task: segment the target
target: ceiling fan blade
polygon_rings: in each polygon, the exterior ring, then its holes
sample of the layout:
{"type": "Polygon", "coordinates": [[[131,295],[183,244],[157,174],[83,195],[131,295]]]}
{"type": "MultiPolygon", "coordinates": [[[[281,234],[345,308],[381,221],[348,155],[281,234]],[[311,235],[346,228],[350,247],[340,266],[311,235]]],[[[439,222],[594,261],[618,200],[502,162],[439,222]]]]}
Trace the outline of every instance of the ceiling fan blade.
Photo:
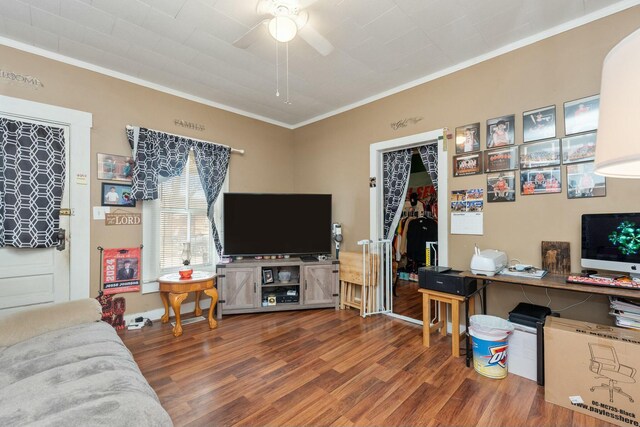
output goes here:
{"type": "Polygon", "coordinates": [[[235,41],[233,42],[233,46],[241,49],[245,49],[252,45],[260,36],[262,30],[263,32],[263,28],[268,21],[268,19],[264,19],[255,25],[247,32],[235,41]]]}
{"type": "Polygon", "coordinates": [[[334,50],[334,46],[322,35],[314,28],[309,24],[308,24],[301,28],[298,33],[303,40],[304,40],[311,46],[318,51],[321,55],[326,56],[330,54],[334,50]]]}

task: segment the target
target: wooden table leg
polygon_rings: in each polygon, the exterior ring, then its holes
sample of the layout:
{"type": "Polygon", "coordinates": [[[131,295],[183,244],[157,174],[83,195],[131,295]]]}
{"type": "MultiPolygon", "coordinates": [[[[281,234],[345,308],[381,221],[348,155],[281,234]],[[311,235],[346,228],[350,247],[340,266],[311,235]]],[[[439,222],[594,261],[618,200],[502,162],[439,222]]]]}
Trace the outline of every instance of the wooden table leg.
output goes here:
{"type": "Polygon", "coordinates": [[[452,310],[452,355],[455,357],[460,357],[460,301],[452,300],[451,304],[452,310]]]}
{"type": "Polygon", "coordinates": [[[160,292],[160,295],[165,311],[164,315],[161,318],[161,323],[168,323],[169,319],[169,308],[168,293],[164,292],[160,292]]]}
{"type": "Polygon", "coordinates": [[[202,310],[199,303],[200,302],[200,298],[202,291],[195,291],[195,305],[194,316],[196,316],[197,317],[202,315],[202,310]]]}
{"type": "Polygon", "coordinates": [[[430,307],[430,299],[428,294],[424,293],[423,296],[423,346],[428,347],[430,346],[430,322],[431,318],[430,307]]]}
{"type": "Polygon", "coordinates": [[[205,289],[204,292],[205,294],[211,297],[211,302],[208,315],[208,320],[210,329],[215,329],[217,326],[217,321],[213,317],[214,309],[218,302],[218,293],[216,288],[205,289]]]}
{"type": "Polygon", "coordinates": [[[442,321],[443,325],[440,331],[441,336],[446,336],[447,334],[447,318],[446,307],[446,303],[440,300],[439,305],[439,321],[442,321]]]}
{"type": "Polygon", "coordinates": [[[473,296],[469,298],[469,304],[468,317],[470,317],[475,314],[475,300],[473,296]]]}
{"type": "Polygon", "coordinates": [[[179,294],[169,293],[169,301],[174,312],[176,321],[176,325],[173,329],[173,335],[176,337],[182,335],[182,330],[180,313],[180,309],[181,303],[187,298],[188,293],[181,293],[179,294]]]}
{"type": "Polygon", "coordinates": [[[339,281],[340,291],[340,306],[339,304],[340,309],[344,310],[345,309],[345,305],[344,305],[346,297],[346,293],[345,290],[346,286],[344,281],[339,281]]]}

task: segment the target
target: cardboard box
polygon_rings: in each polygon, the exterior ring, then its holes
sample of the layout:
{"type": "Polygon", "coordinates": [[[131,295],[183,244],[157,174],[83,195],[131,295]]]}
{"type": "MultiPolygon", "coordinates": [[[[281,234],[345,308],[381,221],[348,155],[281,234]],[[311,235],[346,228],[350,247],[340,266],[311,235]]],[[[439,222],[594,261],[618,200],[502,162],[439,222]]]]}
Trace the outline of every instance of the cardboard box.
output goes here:
{"type": "Polygon", "coordinates": [[[536,329],[526,326],[514,323],[515,329],[513,334],[509,337],[508,360],[508,372],[537,382],[537,336],[536,329]]]}
{"type": "Polygon", "coordinates": [[[544,330],[545,354],[545,400],[620,426],[640,426],[640,346],[640,332],[636,331],[553,317],[547,317],[544,330]]]}

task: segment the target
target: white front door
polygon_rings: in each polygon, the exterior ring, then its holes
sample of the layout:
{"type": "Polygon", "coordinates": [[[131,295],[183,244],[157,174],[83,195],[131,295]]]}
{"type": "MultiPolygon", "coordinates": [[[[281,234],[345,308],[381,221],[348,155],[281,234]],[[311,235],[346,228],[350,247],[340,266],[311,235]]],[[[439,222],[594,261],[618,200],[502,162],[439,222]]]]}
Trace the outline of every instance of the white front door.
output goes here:
{"type": "MultiPolygon", "coordinates": [[[[71,215],[60,215],[60,230],[66,230],[67,236],[64,251],[57,248],[45,248],[27,249],[8,247],[0,248],[0,311],[6,311],[18,309],[22,307],[70,300],[70,242],[68,238],[69,234],[71,215]]],[[[60,128],[64,129],[64,134],[67,172],[65,176],[64,190],[61,207],[69,208],[69,194],[70,146],[69,142],[70,130],[68,126],[63,126],[46,122],[3,114],[2,116],[10,119],[60,128]]]]}

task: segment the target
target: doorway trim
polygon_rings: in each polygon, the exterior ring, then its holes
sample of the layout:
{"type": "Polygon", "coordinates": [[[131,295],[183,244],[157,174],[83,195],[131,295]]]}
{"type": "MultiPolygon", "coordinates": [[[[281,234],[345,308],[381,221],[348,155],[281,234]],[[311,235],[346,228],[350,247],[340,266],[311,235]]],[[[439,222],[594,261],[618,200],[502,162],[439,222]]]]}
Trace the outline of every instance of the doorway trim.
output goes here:
{"type": "Polygon", "coordinates": [[[56,125],[68,126],[70,130],[69,141],[70,149],[68,170],[69,178],[69,202],[72,213],[72,220],[70,224],[69,237],[72,242],[70,246],[69,299],[74,300],[90,297],[90,253],[90,220],[90,177],[90,157],[91,149],[90,142],[92,123],[92,114],[90,113],[27,100],[0,95],[0,115],[3,114],[46,122],[56,125]]]}
{"type": "MultiPolygon", "coordinates": [[[[379,142],[370,145],[370,177],[375,179],[376,185],[370,188],[370,239],[374,241],[384,238],[383,233],[383,185],[382,160],[383,154],[403,149],[414,148],[430,143],[437,143],[438,155],[438,265],[448,265],[448,201],[447,197],[448,191],[448,172],[449,158],[445,149],[444,128],[431,131],[379,142]]],[[[421,325],[423,321],[389,312],[387,315],[421,325]]]]}

